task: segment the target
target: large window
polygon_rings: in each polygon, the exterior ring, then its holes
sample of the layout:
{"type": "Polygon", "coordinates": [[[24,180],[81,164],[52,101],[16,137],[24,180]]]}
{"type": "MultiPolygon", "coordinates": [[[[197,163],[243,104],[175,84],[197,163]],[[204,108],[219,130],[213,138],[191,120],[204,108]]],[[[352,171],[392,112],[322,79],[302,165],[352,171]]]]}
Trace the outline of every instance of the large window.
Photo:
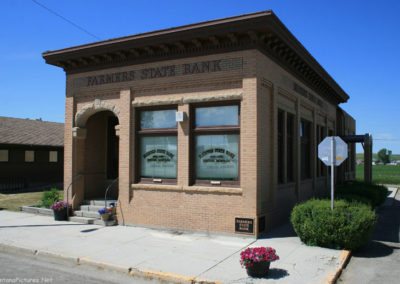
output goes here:
{"type": "Polygon", "coordinates": [[[285,130],[284,126],[285,120],[285,112],[281,110],[278,110],[278,161],[278,183],[285,183],[284,174],[284,167],[285,159],[284,152],[285,148],[284,139],[285,135],[284,134],[285,130]]]}
{"type": "Polygon", "coordinates": [[[311,178],[311,122],[310,122],[306,120],[301,120],[300,127],[301,149],[301,178],[302,180],[311,178]]]}
{"type": "Polygon", "coordinates": [[[175,183],[177,174],[177,125],[175,115],[177,109],[144,109],[138,111],[137,121],[139,121],[137,132],[138,142],[138,152],[140,156],[137,174],[137,182],[164,183],[175,183]]]}
{"type": "MultiPolygon", "coordinates": [[[[326,128],[322,126],[318,125],[317,126],[317,138],[316,153],[318,153],[318,145],[322,142],[325,137],[326,128]]],[[[317,177],[321,177],[326,175],[326,167],[324,163],[317,157],[317,177]]]]}
{"type": "Polygon", "coordinates": [[[199,106],[193,107],[192,124],[193,139],[192,144],[192,154],[194,167],[192,177],[195,184],[206,184],[215,186],[234,185],[239,183],[239,136],[240,130],[239,107],[238,103],[229,105],[199,106]]]}
{"type": "Polygon", "coordinates": [[[286,160],[287,178],[287,182],[293,182],[294,180],[294,164],[295,166],[294,157],[294,129],[295,117],[293,114],[287,113],[286,126],[287,124],[286,131],[286,135],[287,133],[286,139],[287,143],[286,145],[287,151],[286,155],[287,155],[286,160]]]}
{"type": "Polygon", "coordinates": [[[278,112],[278,169],[278,183],[285,183],[294,181],[294,120],[294,115],[285,111],[279,109],[278,112]],[[285,176],[285,169],[286,171],[286,179],[285,176]],[[286,154],[286,159],[284,158],[286,154]]]}

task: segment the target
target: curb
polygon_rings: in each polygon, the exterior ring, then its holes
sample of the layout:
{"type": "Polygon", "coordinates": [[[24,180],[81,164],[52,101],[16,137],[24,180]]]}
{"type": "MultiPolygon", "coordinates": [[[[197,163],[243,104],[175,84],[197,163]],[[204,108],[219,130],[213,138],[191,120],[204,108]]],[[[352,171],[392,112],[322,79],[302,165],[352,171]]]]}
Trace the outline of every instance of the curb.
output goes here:
{"type": "Polygon", "coordinates": [[[331,271],[326,277],[323,283],[330,284],[335,284],[342,271],[344,267],[348,262],[350,258],[351,254],[351,251],[349,250],[342,250],[339,257],[339,266],[337,270],[335,271],[331,271]]]}
{"type": "Polygon", "coordinates": [[[172,273],[139,269],[128,266],[118,265],[97,261],[87,257],[77,257],[67,256],[50,252],[14,246],[0,243],[0,251],[17,254],[29,257],[37,257],[54,263],[63,264],[86,265],[99,269],[114,271],[131,275],[133,278],[137,278],[149,280],[154,280],[162,282],[173,283],[210,284],[221,284],[221,282],[212,280],[204,279],[176,274],[172,273]]]}

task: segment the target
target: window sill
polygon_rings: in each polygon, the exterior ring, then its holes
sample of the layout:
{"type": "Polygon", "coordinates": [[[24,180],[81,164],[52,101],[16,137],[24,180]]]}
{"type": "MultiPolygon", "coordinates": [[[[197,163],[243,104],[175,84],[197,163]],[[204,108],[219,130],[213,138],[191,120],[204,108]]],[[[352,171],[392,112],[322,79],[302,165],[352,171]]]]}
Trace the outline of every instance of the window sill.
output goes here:
{"type": "Polygon", "coordinates": [[[220,187],[200,186],[183,186],[183,190],[189,192],[209,193],[231,194],[236,194],[240,195],[243,193],[242,188],[236,187],[220,187]]]}
{"type": "Polygon", "coordinates": [[[243,193],[242,188],[228,187],[217,187],[195,186],[189,186],[171,185],[149,184],[131,184],[131,189],[145,190],[164,191],[162,190],[169,191],[178,191],[194,193],[210,193],[229,194],[233,194],[240,195],[243,193]]]}
{"type": "Polygon", "coordinates": [[[150,190],[161,191],[159,190],[176,191],[183,191],[182,186],[177,185],[165,184],[155,184],[143,183],[139,183],[137,184],[131,184],[131,189],[150,190]]]}

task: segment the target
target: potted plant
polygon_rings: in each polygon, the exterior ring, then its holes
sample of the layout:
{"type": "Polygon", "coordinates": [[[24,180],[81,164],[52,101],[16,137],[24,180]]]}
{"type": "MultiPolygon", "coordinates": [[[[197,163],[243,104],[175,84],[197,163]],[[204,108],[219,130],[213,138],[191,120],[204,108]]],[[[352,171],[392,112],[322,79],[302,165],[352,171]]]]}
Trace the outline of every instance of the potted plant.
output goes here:
{"type": "Polygon", "coordinates": [[[115,203],[110,203],[109,206],[111,207],[108,208],[110,212],[111,215],[115,215],[116,213],[116,208],[115,203]]]}
{"type": "Polygon", "coordinates": [[[275,261],[279,259],[279,257],[276,253],[275,249],[268,247],[256,247],[254,248],[248,248],[240,253],[241,258],[240,261],[242,267],[246,268],[247,274],[252,277],[258,277],[258,278],[267,276],[268,272],[269,272],[270,262],[275,261]]]}
{"type": "Polygon", "coordinates": [[[58,221],[67,220],[67,210],[69,210],[69,205],[67,202],[63,201],[58,201],[50,205],[50,209],[52,209],[54,214],[54,219],[58,221]]]}
{"type": "Polygon", "coordinates": [[[98,210],[99,215],[100,213],[101,218],[103,221],[107,221],[109,220],[111,211],[110,208],[105,208],[98,210]]]}

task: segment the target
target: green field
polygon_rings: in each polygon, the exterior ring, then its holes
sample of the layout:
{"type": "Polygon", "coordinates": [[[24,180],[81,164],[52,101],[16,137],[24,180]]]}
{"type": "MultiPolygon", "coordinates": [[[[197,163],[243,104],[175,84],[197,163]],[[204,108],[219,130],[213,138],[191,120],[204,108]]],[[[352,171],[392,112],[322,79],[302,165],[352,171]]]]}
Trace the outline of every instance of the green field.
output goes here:
{"type": "MultiPolygon", "coordinates": [[[[372,170],[373,182],[377,183],[388,184],[400,184],[400,165],[374,165],[373,167],[372,165],[372,170]]],[[[364,177],[364,165],[362,164],[356,166],[356,179],[359,181],[363,181],[364,177]]]]}

